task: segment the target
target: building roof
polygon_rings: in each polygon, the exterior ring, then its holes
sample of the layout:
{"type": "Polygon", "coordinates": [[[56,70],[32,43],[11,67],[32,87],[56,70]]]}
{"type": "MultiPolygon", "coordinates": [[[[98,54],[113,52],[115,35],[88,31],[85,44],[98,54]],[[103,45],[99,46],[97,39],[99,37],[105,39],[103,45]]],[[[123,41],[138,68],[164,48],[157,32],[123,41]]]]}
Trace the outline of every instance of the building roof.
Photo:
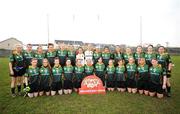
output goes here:
{"type": "Polygon", "coordinates": [[[30,44],[33,46],[47,46],[47,44],[30,44]]]}
{"type": "Polygon", "coordinates": [[[15,40],[21,43],[22,44],[23,44],[22,41],[19,40],[13,37],[6,39],[2,41],[0,41],[0,43],[2,43],[6,41],[14,39],[15,40]]]}
{"type": "Polygon", "coordinates": [[[55,40],[56,45],[57,44],[59,43],[72,44],[77,44],[82,45],[84,43],[81,41],[77,41],[65,40],[55,40]]]}

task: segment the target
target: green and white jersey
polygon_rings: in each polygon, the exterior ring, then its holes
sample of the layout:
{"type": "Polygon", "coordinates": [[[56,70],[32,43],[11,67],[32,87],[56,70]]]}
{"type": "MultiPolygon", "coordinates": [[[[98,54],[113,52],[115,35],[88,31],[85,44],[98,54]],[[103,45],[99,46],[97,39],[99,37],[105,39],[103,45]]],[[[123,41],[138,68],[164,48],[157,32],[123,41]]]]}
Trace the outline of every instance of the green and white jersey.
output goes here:
{"type": "Polygon", "coordinates": [[[133,54],[130,54],[124,53],[123,56],[124,59],[126,64],[128,63],[128,59],[131,57],[133,57],[134,59],[133,54]]]}
{"type": "Polygon", "coordinates": [[[95,71],[98,72],[104,72],[105,71],[105,67],[104,63],[100,64],[101,63],[96,63],[95,67],[95,71]]]}
{"type": "Polygon", "coordinates": [[[148,80],[149,78],[149,68],[147,64],[143,65],[145,66],[141,66],[139,65],[137,69],[138,75],[138,79],[141,80],[148,80]]]}
{"type": "Polygon", "coordinates": [[[63,71],[64,69],[64,74],[65,80],[72,80],[73,76],[74,68],[73,66],[64,66],[63,71]]]}
{"type": "Polygon", "coordinates": [[[99,53],[95,52],[93,54],[93,59],[95,62],[96,63],[101,56],[101,55],[100,51],[99,53]]]}
{"type": "Polygon", "coordinates": [[[89,66],[85,65],[85,72],[86,76],[93,75],[94,71],[94,67],[93,66],[89,66]]]}
{"type": "Polygon", "coordinates": [[[32,52],[23,51],[23,55],[25,62],[27,68],[30,64],[31,66],[31,60],[34,56],[34,52],[30,51],[32,52]]]}
{"type": "Polygon", "coordinates": [[[116,75],[115,79],[116,77],[116,81],[125,81],[125,74],[124,76],[125,72],[125,69],[126,71],[125,66],[117,66],[115,70],[115,75],[116,73],[115,77],[116,75]]]}
{"type": "Polygon", "coordinates": [[[37,66],[40,67],[42,66],[42,62],[45,57],[45,53],[39,54],[40,53],[35,53],[34,56],[38,61],[37,66]]]}
{"type": "Polygon", "coordinates": [[[115,61],[117,61],[121,59],[123,59],[123,54],[121,53],[114,53],[114,57],[115,61]]]}
{"type": "Polygon", "coordinates": [[[156,60],[156,53],[152,53],[152,54],[145,53],[145,57],[146,63],[147,64],[150,66],[152,65],[151,62],[151,61],[154,57],[156,60]]]}
{"type": "Polygon", "coordinates": [[[162,67],[168,69],[169,62],[170,63],[172,63],[170,55],[168,53],[165,53],[161,54],[157,54],[157,58],[159,65],[160,63],[162,67]]]}
{"type": "Polygon", "coordinates": [[[112,53],[102,53],[103,63],[104,61],[105,66],[107,66],[109,61],[110,60],[112,55],[110,54],[112,53]]]}
{"type": "Polygon", "coordinates": [[[46,53],[46,57],[48,60],[52,68],[54,65],[54,59],[56,56],[56,51],[50,52],[47,51],[46,53]]]}
{"type": "Polygon", "coordinates": [[[127,78],[128,79],[135,79],[135,76],[137,71],[137,67],[135,63],[133,64],[129,64],[129,62],[126,66],[127,78]]]}
{"type": "Polygon", "coordinates": [[[83,66],[75,66],[74,73],[75,71],[75,79],[80,80],[82,80],[84,77],[84,70],[85,70],[83,66]]]}
{"type": "Polygon", "coordinates": [[[107,66],[106,71],[107,74],[114,74],[115,72],[115,68],[116,67],[112,66],[113,67],[107,66]]]}
{"type": "Polygon", "coordinates": [[[28,81],[29,84],[36,83],[38,83],[39,77],[39,68],[38,67],[34,68],[32,66],[28,66],[30,67],[26,70],[25,76],[29,78],[28,81]]]}
{"type": "Polygon", "coordinates": [[[66,57],[67,55],[67,50],[57,50],[57,56],[60,57],[66,57]]]}
{"type": "Polygon", "coordinates": [[[141,58],[145,58],[145,56],[144,52],[140,53],[140,54],[136,52],[134,54],[134,58],[137,65],[139,59],[141,58]]]}
{"type": "Polygon", "coordinates": [[[113,66],[109,67],[111,66],[107,66],[106,68],[107,78],[108,81],[114,81],[115,67],[113,66]]]}
{"type": "Polygon", "coordinates": [[[42,66],[40,69],[40,82],[44,84],[48,83],[46,84],[48,84],[50,80],[51,72],[49,68],[47,67],[42,66]]]}
{"type": "Polygon", "coordinates": [[[56,67],[55,65],[52,69],[52,81],[54,82],[58,82],[62,80],[63,68],[60,66],[56,67]]]}
{"type": "Polygon", "coordinates": [[[153,67],[154,66],[150,67],[149,71],[150,75],[150,81],[152,81],[154,83],[158,84],[162,84],[163,75],[164,76],[166,76],[166,72],[165,69],[162,68],[161,65],[157,65],[159,66],[153,67]]]}
{"type": "Polygon", "coordinates": [[[22,54],[12,54],[11,56],[10,54],[9,60],[12,64],[12,67],[24,67],[24,59],[22,54]]]}
{"type": "Polygon", "coordinates": [[[75,60],[76,59],[76,55],[75,51],[68,51],[67,54],[68,58],[72,59],[70,60],[75,60]]]}
{"type": "Polygon", "coordinates": [[[66,59],[67,55],[67,50],[57,50],[57,56],[60,60],[60,62],[64,67],[66,59]]]}

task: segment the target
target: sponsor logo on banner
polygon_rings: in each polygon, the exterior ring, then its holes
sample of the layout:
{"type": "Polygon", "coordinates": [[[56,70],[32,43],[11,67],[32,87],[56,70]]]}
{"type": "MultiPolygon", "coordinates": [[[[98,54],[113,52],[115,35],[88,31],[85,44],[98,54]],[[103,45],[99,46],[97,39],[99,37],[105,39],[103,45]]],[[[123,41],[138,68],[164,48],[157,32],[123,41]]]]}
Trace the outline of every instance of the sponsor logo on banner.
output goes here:
{"type": "Polygon", "coordinates": [[[85,77],[82,82],[81,84],[81,88],[79,90],[79,94],[105,94],[105,87],[103,87],[103,83],[102,83],[101,79],[94,75],[90,75],[90,76],[85,77]]]}

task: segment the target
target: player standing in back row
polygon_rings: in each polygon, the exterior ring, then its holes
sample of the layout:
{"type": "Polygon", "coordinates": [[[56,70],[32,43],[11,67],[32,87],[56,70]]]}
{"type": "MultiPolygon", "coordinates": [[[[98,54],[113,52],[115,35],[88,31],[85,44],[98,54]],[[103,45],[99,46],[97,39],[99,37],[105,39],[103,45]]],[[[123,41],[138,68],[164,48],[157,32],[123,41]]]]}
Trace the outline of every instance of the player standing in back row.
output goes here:
{"type": "Polygon", "coordinates": [[[16,45],[14,51],[13,49],[12,53],[9,58],[9,67],[11,79],[11,89],[12,97],[15,97],[16,96],[15,92],[16,84],[18,89],[18,93],[20,96],[21,92],[20,94],[21,91],[22,77],[24,74],[26,70],[24,62],[24,59],[22,53],[22,46],[20,45],[16,45]]]}
{"type": "Polygon", "coordinates": [[[59,59],[62,67],[66,66],[65,65],[66,60],[67,56],[67,52],[66,45],[63,43],[62,42],[59,46],[60,49],[58,49],[56,55],[57,53],[57,56],[59,59]]]}
{"type": "Polygon", "coordinates": [[[54,48],[54,44],[50,43],[48,45],[48,49],[46,53],[46,56],[45,57],[47,58],[50,65],[52,68],[54,65],[54,60],[56,56],[56,52],[54,48]]]}
{"type": "Polygon", "coordinates": [[[111,59],[112,59],[112,55],[111,55],[109,47],[104,47],[104,51],[102,53],[103,62],[107,68],[110,58],[111,59]]]}
{"type": "Polygon", "coordinates": [[[167,86],[166,90],[167,88],[167,96],[170,97],[171,96],[170,92],[171,94],[171,86],[170,81],[172,66],[173,66],[170,55],[166,52],[165,53],[165,48],[162,46],[161,45],[158,49],[157,59],[159,64],[161,64],[162,68],[164,68],[166,71],[167,77],[167,81],[166,79],[167,83],[166,81],[167,86]]]}

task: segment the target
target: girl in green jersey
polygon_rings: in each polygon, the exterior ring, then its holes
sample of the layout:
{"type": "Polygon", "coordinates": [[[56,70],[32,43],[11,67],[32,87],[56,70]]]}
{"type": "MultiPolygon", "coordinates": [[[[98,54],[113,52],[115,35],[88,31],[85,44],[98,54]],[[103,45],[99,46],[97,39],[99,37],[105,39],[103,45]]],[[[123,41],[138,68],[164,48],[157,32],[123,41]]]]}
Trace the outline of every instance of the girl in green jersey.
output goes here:
{"type": "Polygon", "coordinates": [[[153,96],[157,95],[158,98],[163,98],[163,89],[166,89],[166,80],[167,82],[166,72],[164,68],[159,64],[158,65],[158,61],[156,59],[152,59],[152,67],[150,67],[149,71],[150,75],[149,88],[149,95],[153,97],[153,96]]]}
{"type": "Polygon", "coordinates": [[[139,64],[137,68],[137,86],[139,93],[139,94],[143,94],[144,93],[146,95],[148,95],[149,91],[148,93],[149,87],[148,83],[149,85],[149,68],[145,61],[145,58],[140,58],[139,60],[139,64]]]}
{"type": "Polygon", "coordinates": [[[40,90],[39,95],[42,96],[44,92],[45,92],[48,97],[50,94],[50,80],[51,76],[50,78],[51,74],[51,69],[50,65],[48,61],[49,60],[45,58],[44,60],[43,58],[43,64],[41,68],[40,69],[40,90]]]}
{"type": "Polygon", "coordinates": [[[109,64],[106,68],[106,75],[107,87],[108,91],[114,91],[115,83],[115,75],[114,77],[115,73],[115,68],[113,62],[113,61],[111,58],[109,61],[109,64]]]}
{"type": "Polygon", "coordinates": [[[72,93],[73,85],[73,81],[72,83],[74,72],[74,68],[71,64],[71,60],[69,59],[67,59],[66,62],[66,67],[65,65],[63,69],[64,71],[64,87],[63,85],[64,89],[64,93],[67,94],[71,94],[72,93]]]}
{"type": "Polygon", "coordinates": [[[40,68],[42,66],[42,62],[45,57],[45,52],[44,54],[43,49],[41,45],[40,44],[37,48],[37,50],[34,55],[34,56],[38,61],[37,66],[40,68]]]}
{"type": "Polygon", "coordinates": [[[57,56],[54,60],[54,65],[52,69],[51,68],[52,76],[51,90],[51,94],[53,97],[56,93],[57,91],[59,95],[62,95],[63,91],[62,90],[62,81],[63,69],[60,64],[59,58],[57,56]]]}
{"type": "Polygon", "coordinates": [[[118,91],[123,92],[126,90],[125,77],[125,69],[126,71],[124,64],[124,60],[122,59],[121,58],[118,62],[118,66],[116,68],[115,73],[115,77],[117,88],[118,91]]]}
{"type": "Polygon", "coordinates": [[[95,65],[95,72],[96,76],[98,76],[102,81],[104,86],[105,84],[105,65],[104,65],[102,57],[101,56],[98,60],[98,61],[95,65]]]}
{"type": "Polygon", "coordinates": [[[32,58],[31,61],[31,66],[29,66],[26,72],[25,77],[26,88],[28,88],[29,86],[30,90],[28,93],[28,95],[31,99],[33,97],[37,97],[38,96],[38,92],[39,80],[39,68],[37,66],[37,59],[36,58],[32,58]]]}
{"type": "Polygon", "coordinates": [[[21,92],[22,77],[24,74],[26,70],[25,68],[24,59],[22,53],[22,46],[20,45],[16,45],[14,51],[13,49],[12,53],[9,58],[9,67],[11,79],[11,87],[12,97],[15,97],[16,96],[15,92],[15,88],[17,84],[18,94],[21,95],[20,91],[21,92]]]}
{"type": "Polygon", "coordinates": [[[137,70],[135,62],[133,57],[130,57],[129,60],[129,62],[126,66],[126,72],[127,76],[126,77],[127,89],[129,93],[136,93],[137,91],[136,76],[137,70]]]}
{"type": "Polygon", "coordinates": [[[81,61],[82,60],[77,60],[76,63],[76,65],[74,69],[74,78],[73,83],[75,92],[78,92],[78,90],[81,86],[81,83],[85,75],[84,74],[84,66],[82,66],[81,61]]]}
{"type": "Polygon", "coordinates": [[[128,47],[128,49],[127,47],[124,54],[123,52],[123,57],[125,61],[125,65],[128,64],[128,61],[130,57],[133,57],[132,49],[128,47]]]}

